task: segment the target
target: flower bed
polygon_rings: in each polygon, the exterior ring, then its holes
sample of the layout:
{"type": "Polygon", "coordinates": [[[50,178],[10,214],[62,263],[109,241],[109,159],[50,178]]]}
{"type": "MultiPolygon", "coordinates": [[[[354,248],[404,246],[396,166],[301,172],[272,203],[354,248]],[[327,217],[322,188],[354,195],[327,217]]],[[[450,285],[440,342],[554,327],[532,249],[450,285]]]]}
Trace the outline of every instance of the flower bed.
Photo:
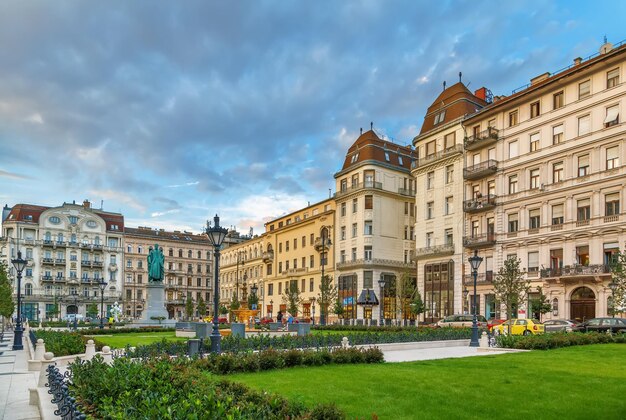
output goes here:
{"type": "Polygon", "coordinates": [[[532,350],[544,350],[570,346],[607,343],[626,343],[626,334],[621,334],[613,336],[601,333],[583,333],[574,332],[570,333],[556,333],[537,335],[522,336],[502,335],[496,336],[497,347],[532,350]]]}

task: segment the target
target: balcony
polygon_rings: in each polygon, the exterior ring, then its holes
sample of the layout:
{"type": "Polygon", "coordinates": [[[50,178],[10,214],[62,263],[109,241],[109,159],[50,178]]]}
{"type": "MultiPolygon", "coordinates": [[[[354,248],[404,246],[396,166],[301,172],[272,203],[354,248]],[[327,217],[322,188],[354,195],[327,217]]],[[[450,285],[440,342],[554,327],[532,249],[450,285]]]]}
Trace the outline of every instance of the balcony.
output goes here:
{"type": "Polygon", "coordinates": [[[54,259],[49,257],[46,257],[42,258],[42,264],[46,265],[50,265],[54,264],[54,259]]]}
{"type": "Polygon", "coordinates": [[[485,147],[490,145],[496,143],[499,138],[499,132],[496,128],[490,127],[488,129],[481,132],[475,135],[465,137],[465,149],[470,151],[485,147]]]}
{"type": "Polygon", "coordinates": [[[78,247],[79,245],[79,243],[75,241],[71,241],[67,243],[68,246],[73,247],[78,247]]]}
{"type": "Polygon", "coordinates": [[[463,150],[463,146],[459,144],[455,144],[455,145],[449,148],[439,152],[432,154],[420,159],[418,159],[412,162],[411,169],[415,169],[427,166],[446,158],[456,155],[462,154],[463,150]]]}
{"type": "Polygon", "coordinates": [[[336,264],[336,269],[346,268],[369,267],[375,266],[379,266],[399,268],[415,268],[414,264],[409,263],[405,263],[401,261],[382,259],[359,259],[347,261],[340,262],[336,264]]]}
{"type": "Polygon", "coordinates": [[[41,281],[44,282],[65,283],[65,277],[56,277],[43,275],[41,278],[41,281]]]}
{"type": "Polygon", "coordinates": [[[45,246],[53,246],[54,244],[55,243],[51,240],[45,239],[42,241],[42,245],[45,246]]]}
{"type": "Polygon", "coordinates": [[[432,257],[437,256],[450,255],[454,254],[454,243],[449,243],[451,244],[447,244],[429,247],[420,248],[416,250],[415,258],[426,257],[432,257]]]}
{"type": "Polygon", "coordinates": [[[270,251],[266,251],[262,253],[262,259],[264,263],[272,263],[274,260],[274,251],[272,250],[270,251]]]}
{"type": "Polygon", "coordinates": [[[463,206],[463,210],[467,213],[476,213],[494,208],[496,205],[496,200],[497,196],[492,194],[488,194],[487,196],[479,197],[469,200],[464,201],[463,206]]]}
{"type": "Polygon", "coordinates": [[[66,247],[67,244],[65,242],[61,241],[54,241],[53,246],[56,247],[66,247]]]}
{"type": "Polygon", "coordinates": [[[465,180],[476,180],[495,173],[498,168],[498,161],[491,159],[483,162],[464,168],[463,173],[465,180]]]}
{"type": "Polygon", "coordinates": [[[60,265],[64,265],[66,263],[66,259],[64,258],[56,258],[55,261],[55,265],[60,264],[60,265]]]}
{"type": "Polygon", "coordinates": [[[103,265],[103,261],[93,261],[92,263],[92,267],[99,268],[101,268],[103,265]]]}
{"type": "MultiPolygon", "coordinates": [[[[493,280],[493,271],[489,271],[486,273],[478,274],[477,277],[477,285],[485,285],[492,284],[493,280]]],[[[468,286],[473,284],[474,279],[472,274],[466,274],[464,277],[464,285],[468,286]]]]}
{"type": "Polygon", "coordinates": [[[359,183],[346,188],[335,193],[335,199],[345,195],[358,191],[362,189],[374,189],[383,190],[382,183],[378,182],[368,181],[367,182],[359,183]]]}
{"type": "Polygon", "coordinates": [[[496,233],[486,233],[486,234],[467,236],[463,237],[463,245],[468,248],[473,249],[488,247],[493,246],[496,242],[496,233]]]}
{"type": "Polygon", "coordinates": [[[91,261],[89,260],[81,260],[81,266],[86,267],[90,267],[91,263],[91,261]]]}
{"type": "Polygon", "coordinates": [[[610,266],[601,264],[587,265],[588,266],[575,264],[576,265],[570,265],[559,268],[549,268],[540,270],[540,274],[541,278],[573,278],[595,276],[610,274],[610,266]]]}
{"type": "Polygon", "coordinates": [[[416,191],[414,190],[402,188],[399,188],[398,191],[399,194],[405,196],[411,197],[415,197],[416,193],[416,191]]]}
{"type": "Polygon", "coordinates": [[[316,238],[314,242],[314,247],[316,251],[320,252],[324,251],[325,252],[329,250],[329,239],[325,239],[324,245],[322,245],[322,238],[316,238]]]}

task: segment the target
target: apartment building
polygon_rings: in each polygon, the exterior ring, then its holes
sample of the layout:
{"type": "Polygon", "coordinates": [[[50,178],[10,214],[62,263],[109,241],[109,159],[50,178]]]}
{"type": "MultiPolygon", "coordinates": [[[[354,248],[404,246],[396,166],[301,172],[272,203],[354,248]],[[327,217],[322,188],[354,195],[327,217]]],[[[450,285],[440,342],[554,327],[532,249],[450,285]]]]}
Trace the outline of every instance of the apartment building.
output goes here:
{"type": "Polygon", "coordinates": [[[416,216],[415,221],[416,243],[416,252],[418,288],[426,306],[424,317],[425,322],[435,322],[445,316],[466,311],[462,300],[463,259],[464,209],[463,205],[464,193],[464,130],[462,124],[463,118],[483,108],[490,99],[490,92],[484,88],[479,89],[473,95],[461,81],[445,89],[436,99],[428,109],[419,135],[414,138],[413,143],[417,157],[412,164],[411,173],[415,180],[415,192],[416,216]]]}
{"type": "Polygon", "coordinates": [[[123,215],[92,208],[91,203],[85,200],[82,204],[66,203],[58,207],[50,207],[27,204],[17,204],[11,208],[5,205],[2,214],[2,236],[0,240],[0,257],[7,265],[16,296],[16,274],[10,260],[17,257],[18,249],[28,262],[24,271],[21,285],[22,301],[22,314],[30,320],[59,318],[69,314],[80,314],[86,317],[87,305],[97,304],[100,310],[100,283],[106,282],[104,297],[107,312],[115,301],[119,300],[122,288],[120,262],[123,255],[123,243],[124,219],[123,215]]]}
{"type": "Polygon", "coordinates": [[[146,227],[131,228],[127,227],[124,230],[125,243],[124,252],[124,279],[121,303],[124,317],[135,319],[140,318],[147,298],[146,286],[148,282],[148,273],[147,258],[150,247],[157,245],[163,249],[165,260],[165,275],[164,279],[166,308],[170,318],[185,318],[185,305],[188,298],[194,302],[194,316],[201,316],[205,314],[195,314],[195,309],[200,298],[204,300],[207,306],[207,310],[212,307],[213,275],[213,248],[205,234],[199,235],[184,231],[168,231],[146,227]]]}
{"type": "Polygon", "coordinates": [[[553,74],[546,73],[533,78],[530,84],[510,96],[496,98],[492,104],[463,122],[468,135],[465,141],[465,194],[468,199],[464,204],[466,230],[464,240],[466,259],[476,249],[484,259],[479,274],[479,312],[489,318],[501,316],[490,287],[493,276],[506,258],[519,257],[535,292],[537,286],[542,286],[553,305],[548,317],[578,319],[606,316],[610,294],[609,262],[626,240],[621,203],[624,199],[626,181],[624,125],[620,118],[625,102],[626,46],[605,43],[599,52],[585,59],[576,58],[573,64],[553,74]]]}
{"type": "Polygon", "coordinates": [[[336,182],[335,204],[336,210],[333,248],[336,261],[336,277],[339,294],[344,306],[344,319],[371,322],[379,321],[381,304],[379,281],[382,277],[385,281],[383,310],[385,319],[396,319],[398,315],[395,296],[397,279],[404,273],[414,274],[415,266],[412,262],[415,246],[414,236],[415,220],[415,183],[410,171],[415,152],[410,147],[402,146],[380,138],[372,129],[359,136],[347,152],[342,168],[334,175],[336,182]]]}
{"type": "MultiPolygon", "coordinates": [[[[335,261],[332,250],[334,244],[332,240],[335,227],[335,203],[332,198],[314,204],[270,221],[265,224],[266,231],[263,236],[262,259],[265,265],[263,314],[275,317],[279,310],[284,313],[287,307],[284,293],[296,287],[302,300],[301,311],[296,315],[300,317],[312,318],[316,300],[320,292],[322,270],[333,279],[335,261]]],[[[319,319],[319,306],[314,318],[319,319]]]]}

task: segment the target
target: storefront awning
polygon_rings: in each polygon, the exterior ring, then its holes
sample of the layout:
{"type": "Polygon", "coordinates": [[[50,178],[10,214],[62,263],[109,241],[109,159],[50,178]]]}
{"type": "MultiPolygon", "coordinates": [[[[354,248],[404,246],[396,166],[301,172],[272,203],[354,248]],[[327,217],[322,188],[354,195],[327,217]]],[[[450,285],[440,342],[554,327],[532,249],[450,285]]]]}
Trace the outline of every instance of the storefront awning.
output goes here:
{"type": "Polygon", "coordinates": [[[361,292],[357,301],[358,306],[359,305],[379,305],[379,303],[378,299],[376,295],[372,289],[366,289],[361,292]]]}

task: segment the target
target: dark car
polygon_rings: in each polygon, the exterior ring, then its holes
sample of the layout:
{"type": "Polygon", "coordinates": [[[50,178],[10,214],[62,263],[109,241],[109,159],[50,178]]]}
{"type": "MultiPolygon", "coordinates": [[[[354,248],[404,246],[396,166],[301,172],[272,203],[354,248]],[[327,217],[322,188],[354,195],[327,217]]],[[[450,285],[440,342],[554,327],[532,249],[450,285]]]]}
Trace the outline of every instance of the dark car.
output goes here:
{"type": "Polygon", "coordinates": [[[574,320],[560,319],[553,319],[551,320],[546,320],[544,323],[545,328],[545,332],[565,332],[580,331],[580,323],[574,320]]]}
{"type": "Polygon", "coordinates": [[[601,318],[596,318],[590,319],[580,324],[580,331],[590,332],[593,331],[601,332],[605,332],[610,330],[613,333],[626,333],[626,318],[617,318],[603,317],[601,318]]]}

